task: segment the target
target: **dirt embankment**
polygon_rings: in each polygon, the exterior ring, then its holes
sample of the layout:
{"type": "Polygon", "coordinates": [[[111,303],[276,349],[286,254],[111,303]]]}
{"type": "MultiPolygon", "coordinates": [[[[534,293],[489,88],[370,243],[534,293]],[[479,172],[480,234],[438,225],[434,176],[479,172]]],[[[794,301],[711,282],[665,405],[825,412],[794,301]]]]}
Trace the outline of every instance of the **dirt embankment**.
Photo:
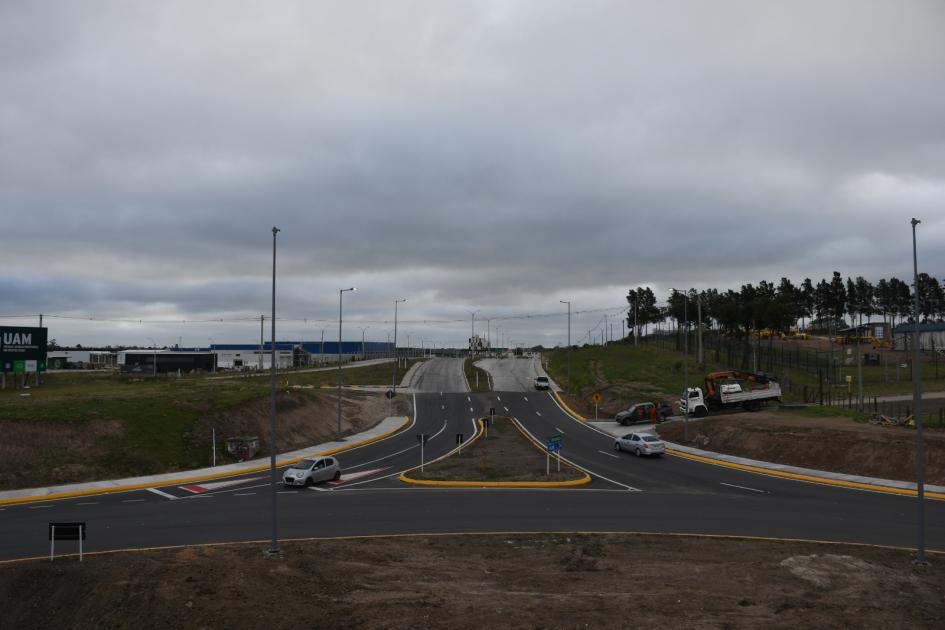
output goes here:
{"type": "MultiPolygon", "coordinates": [[[[277,396],[278,450],[284,452],[333,440],[337,436],[338,424],[337,394],[320,391],[281,391],[277,396]]],[[[215,428],[218,440],[231,436],[259,436],[261,453],[267,453],[269,448],[270,420],[270,398],[263,398],[236,406],[227,410],[200,416],[194,431],[195,438],[206,440],[211,439],[211,430],[215,428]]],[[[389,414],[389,402],[380,392],[344,392],[342,399],[342,415],[341,430],[343,435],[355,434],[373,426],[389,414]]],[[[394,400],[390,411],[391,415],[406,415],[411,412],[407,397],[399,397],[394,400]]]]}
{"type": "Polygon", "coordinates": [[[265,559],[260,544],[90,556],[81,564],[73,559],[16,564],[0,570],[0,600],[5,628],[293,628],[609,628],[677,626],[687,628],[942,628],[945,624],[942,560],[936,557],[930,566],[913,567],[908,552],[875,548],[664,536],[500,535],[372,539],[286,543],[282,560],[265,559]]]}
{"type": "MultiPolygon", "coordinates": [[[[658,425],[656,430],[665,440],[706,450],[763,461],[821,470],[904,481],[916,481],[916,436],[914,430],[900,427],[883,427],[856,422],[848,417],[815,417],[791,416],[784,412],[764,412],[723,415],[689,421],[689,442],[683,441],[683,422],[672,422],[658,425]]],[[[945,432],[928,430],[925,433],[926,483],[945,486],[945,432]]]]}

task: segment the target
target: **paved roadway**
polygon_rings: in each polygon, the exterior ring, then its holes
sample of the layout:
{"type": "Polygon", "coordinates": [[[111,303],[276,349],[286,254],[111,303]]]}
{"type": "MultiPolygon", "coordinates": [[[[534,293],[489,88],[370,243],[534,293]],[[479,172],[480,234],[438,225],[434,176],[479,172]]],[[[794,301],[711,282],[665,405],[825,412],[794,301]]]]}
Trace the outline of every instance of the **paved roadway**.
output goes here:
{"type": "Polygon", "coordinates": [[[477,361],[476,365],[488,372],[493,380],[493,389],[500,392],[523,391],[531,391],[534,387],[534,377],[539,376],[548,376],[542,368],[538,357],[518,357],[516,358],[490,358],[477,361]]]}
{"type": "Polygon", "coordinates": [[[468,392],[469,388],[466,382],[463,369],[464,359],[460,358],[445,358],[437,357],[424,361],[418,365],[409,383],[409,387],[415,390],[424,392],[447,393],[468,392]]]}
{"type": "MultiPolygon", "coordinates": [[[[278,490],[280,538],[373,534],[479,531],[642,531],[770,536],[913,546],[915,541],[916,499],[767,477],[669,456],[652,460],[613,451],[613,438],[568,416],[549,393],[523,391],[476,394],[431,391],[415,394],[415,414],[409,429],[383,440],[339,455],[345,471],[341,483],[302,490],[278,490]],[[557,432],[563,435],[563,456],[593,473],[594,481],[585,487],[555,489],[460,489],[413,487],[397,481],[399,473],[419,463],[418,432],[431,435],[424,454],[428,460],[454,449],[457,432],[469,436],[475,419],[491,408],[518,418],[540,441],[557,432]]],[[[87,521],[89,529],[86,550],[245,540],[266,540],[270,535],[270,484],[259,473],[220,481],[236,483],[195,492],[181,486],[0,507],[0,560],[48,554],[47,527],[48,521],[87,521]]],[[[926,512],[927,542],[929,549],[945,550],[945,502],[928,501],[926,512]]],[[[438,383],[432,372],[419,383],[438,383]]],[[[455,372],[441,380],[455,384],[455,372]]]]}

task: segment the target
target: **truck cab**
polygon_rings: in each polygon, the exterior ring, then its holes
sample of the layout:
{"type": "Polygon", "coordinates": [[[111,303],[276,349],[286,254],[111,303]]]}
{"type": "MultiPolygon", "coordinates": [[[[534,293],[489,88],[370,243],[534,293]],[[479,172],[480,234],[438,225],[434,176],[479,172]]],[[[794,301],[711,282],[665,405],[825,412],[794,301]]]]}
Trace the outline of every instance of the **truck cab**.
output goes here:
{"type": "Polygon", "coordinates": [[[680,414],[685,414],[698,417],[703,417],[708,414],[709,408],[701,388],[687,388],[680,397],[679,402],[680,414]]]}

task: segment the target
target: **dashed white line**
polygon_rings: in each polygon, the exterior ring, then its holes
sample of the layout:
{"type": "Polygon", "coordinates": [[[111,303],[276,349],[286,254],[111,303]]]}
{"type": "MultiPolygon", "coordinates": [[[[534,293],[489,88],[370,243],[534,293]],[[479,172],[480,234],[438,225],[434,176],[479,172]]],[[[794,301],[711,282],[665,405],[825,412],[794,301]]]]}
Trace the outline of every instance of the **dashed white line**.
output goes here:
{"type": "Polygon", "coordinates": [[[509,408],[505,406],[503,407],[506,412],[509,412],[509,408]]]}
{"type": "Polygon", "coordinates": [[[79,506],[96,505],[98,505],[101,503],[97,502],[82,502],[75,505],[79,506]]]}
{"type": "Polygon", "coordinates": [[[120,501],[124,503],[137,502],[143,502],[146,500],[144,499],[128,499],[120,501]]]}
{"type": "Polygon", "coordinates": [[[55,507],[52,505],[40,505],[36,506],[27,506],[29,510],[30,509],[35,509],[50,508],[55,507]]]}
{"type": "Polygon", "coordinates": [[[497,398],[497,400],[501,402],[501,397],[499,396],[495,397],[497,398]]]}
{"type": "Polygon", "coordinates": [[[528,399],[526,395],[525,397],[523,397],[525,402],[528,402],[528,399]]]}
{"type": "Polygon", "coordinates": [[[467,401],[470,402],[471,402],[471,399],[468,395],[467,397],[467,401]]]}
{"type": "Polygon", "coordinates": [[[721,482],[720,486],[721,485],[727,486],[740,489],[751,491],[758,493],[765,493],[765,494],[769,493],[768,491],[747,487],[739,485],[721,482]]]}
{"type": "Polygon", "coordinates": [[[540,418],[541,416],[541,415],[540,411],[537,411],[536,409],[536,416],[537,414],[540,418]]]}
{"type": "Polygon", "coordinates": [[[277,491],[277,494],[294,494],[298,492],[299,491],[277,491]]]}
{"type": "Polygon", "coordinates": [[[472,407],[468,408],[470,409],[470,412],[474,412],[474,408],[472,407]]]}
{"type": "Polygon", "coordinates": [[[598,452],[604,455],[615,458],[619,459],[619,456],[614,454],[610,453],[600,450],[598,450],[598,452]]]}
{"type": "Polygon", "coordinates": [[[253,496],[257,493],[253,492],[251,493],[234,493],[233,496],[253,496]]]}
{"type": "Polygon", "coordinates": [[[561,434],[563,435],[566,433],[558,427],[556,425],[555,429],[561,434]]]}

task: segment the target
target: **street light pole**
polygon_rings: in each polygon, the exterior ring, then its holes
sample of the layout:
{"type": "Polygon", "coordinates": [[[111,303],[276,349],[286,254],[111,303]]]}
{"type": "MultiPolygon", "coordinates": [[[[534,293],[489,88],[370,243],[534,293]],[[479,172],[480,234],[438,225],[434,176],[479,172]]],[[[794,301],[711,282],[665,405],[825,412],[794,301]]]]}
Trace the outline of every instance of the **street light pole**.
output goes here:
{"type": "Polygon", "coordinates": [[[366,360],[365,341],[365,331],[371,327],[369,326],[365,326],[367,327],[359,327],[362,333],[362,360],[366,360]]]}
{"type": "Polygon", "coordinates": [[[276,466],[276,387],[275,320],[276,272],[276,235],[280,231],[277,227],[272,227],[273,245],[272,283],[271,350],[271,377],[270,434],[270,466],[271,488],[271,546],[267,553],[271,556],[277,556],[280,552],[277,539],[277,512],[276,489],[279,481],[276,466]]]}
{"type": "Polygon", "coordinates": [[[558,300],[560,302],[568,305],[568,337],[567,360],[567,387],[570,392],[571,388],[571,301],[558,300]]]}
{"type": "Polygon", "coordinates": [[[917,443],[916,448],[918,527],[917,555],[915,560],[916,564],[926,564],[925,551],[924,491],[924,450],[922,408],[921,363],[919,325],[919,289],[917,265],[916,240],[916,226],[921,221],[911,218],[913,242],[914,281],[913,346],[913,401],[917,443]]]}
{"type": "Polygon", "coordinates": [[[337,438],[341,441],[342,394],[342,383],[343,379],[342,372],[342,301],[343,293],[349,291],[356,291],[355,287],[339,290],[339,322],[338,345],[338,395],[337,418],[337,438]]]}
{"type": "Polygon", "coordinates": [[[397,355],[397,335],[398,307],[399,303],[407,302],[407,298],[401,299],[394,299],[395,309],[394,346],[393,350],[394,354],[394,363],[392,379],[392,396],[396,394],[397,378],[397,371],[399,358],[397,355]]]}
{"type": "Polygon", "coordinates": [[[689,400],[688,373],[688,291],[684,293],[674,288],[670,288],[675,293],[683,293],[684,299],[684,327],[683,331],[684,339],[684,356],[683,360],[684,372],[684,386],[683,397],[686,403],[684,421],[684,442],[688,441],[689,400]]]}

